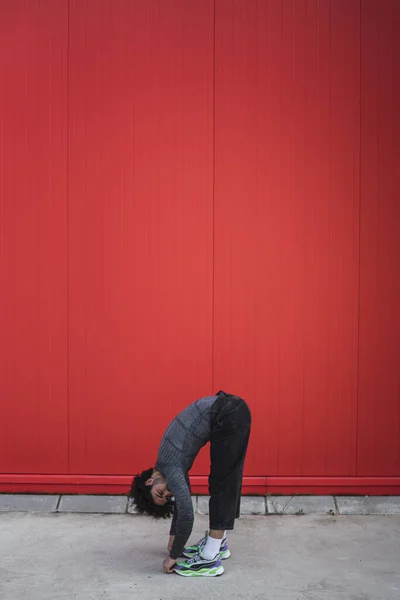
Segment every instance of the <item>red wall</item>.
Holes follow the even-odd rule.
[[[4,0],[0,5],[0,399],[0,491],[126,491],[130,475],[154,461],[159,439],[169,419],[190,401],[222,388],[244,396],[252,408],[254,424],[243,492],[400,493],[400,319],[399,315],[400,185],[396,167],[400,153],[399,105],[400,7],[397,0],[231,0]],[[194,491],[205,492],[209,458],[205,449],[193,470]]]

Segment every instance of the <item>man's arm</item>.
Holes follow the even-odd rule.
[[[170,536],[175,536],[176,532],[176,525],[178,512],[176,504],[175,503],[173,516],[170,529]],[[191,494],[190,481],[188,474],[186,474],[185,477],[186,482],[189,489],[189,491]]]
[[[168,486],[175,498],[175,512],[171,528],[170,534],[175,536],[170,553],[170,557],[175,560],[180,556],[191,533],[193,526],[194,517],[192,501],[188,476],[178,471],[174,471],[167,476]]]

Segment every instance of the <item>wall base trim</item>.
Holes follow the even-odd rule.
[[[325,495],[330,494],[341,495],[400,495],[400,476],[386,477],[375,477],[371,476],[357,477],[310,477],[246,476],[243,480],[242,495],[256,495],[279,494],[291,495],[300,494]],[[120,475],[19,474],[0,474],[0,493],[40,493],[63,494],[127,494],[133,476]],[[208,495],[208,477],[195,475],[191,477],[192,492],[195,495]]]

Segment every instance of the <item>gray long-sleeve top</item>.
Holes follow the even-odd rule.
[[[176,416],[169,425],[164,434],[161,441],[155,468],[166,477],[168,488],[175,498],[175,510],[170,533],[176,537],[170,554],[171,558],[176,559],[180,556],[191,533],[193,526],[194,517],[188,473],[200,449],[210,440],[211,430],[211,409],[218,396],[211,396],[202,398],[191,404]]]

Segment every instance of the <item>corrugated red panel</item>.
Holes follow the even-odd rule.
[[[39,3],[16,0],[1,3],[0,10],[0,405],[0,472],[45,473],[68,473],[67,325],[67,88],[68,8],[65,0],[44,0]]]
[[[74,473],[127,474],[154,462],[160,437],[172,415],[194,398],[211,392],[212,360],[212,134],[213,52],[213,3],[209,0],[136,2],[129,0],[70,0],[69,121],[69,224],[70,471]]]
[[[379,3],[371,0],[362,0],[361,107],[361,217],[360,280],[360,341],[359,374],[358,449],[358,475],[400,475],[400,320],[399,316],[400,296],[399,258],[400,254],[400,179],[398,170],[400,153],[400,82],[399,69],[400,47],[400,4],[395,0],[385,0]]]
[[[345,0],[336,2],[218,0],[216,6],[215,175],[215,362],[217,387],[229,387],[253,401],[254,429],[248,473],[252,475],[355,475],[356,462],[358,256],[359,156],[359,31],[360,23],[359,2]]]

